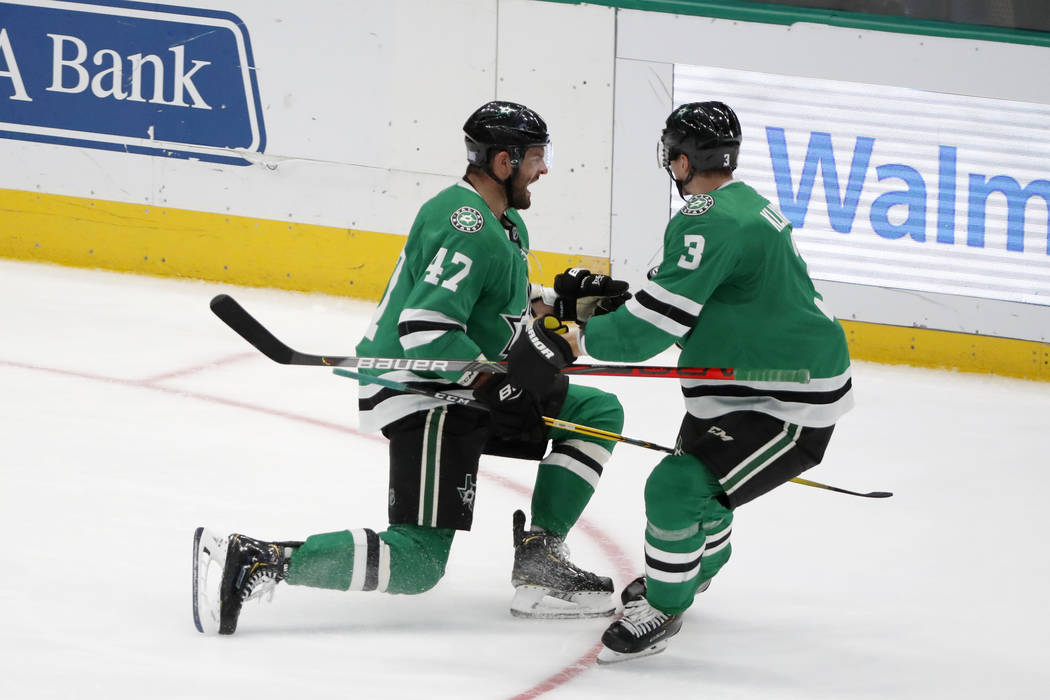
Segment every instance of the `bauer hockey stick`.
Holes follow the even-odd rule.
[[[337,375],[358,380],[362,384],[375,383],[395,390],[434,398],[451,403],[490,411],[490,407],[478,400],[445,392],[416,387],[380,376],[366,375],[341,367],[332,369]],[[633,445],[670,454],[677,454],[676,450],[665,446],[615,433],[554,418],[543,416],[542,420],[547,426],[581,434]],[[868,498],[885,498],[893,496],[892,492],[877,491],[864,493],[845,489],[797,477],[790,480],[795,483],[845,494]]]
[[[363,369],[464,372],[507,373],[506,363],[475,360],[364,357],[329,355],[316,355],[297,351],[280,340],[229,295],[220,294],[211,299],[210,308],[223,322],[266,356],[279,364],[359,368]],[[560,371],[565,374],[634,377],[651,377],[803,383],[809,383],[809,371],[805,369],[758,369],[681,367],[633,365],[611,365],[583,364],[568,366]]]

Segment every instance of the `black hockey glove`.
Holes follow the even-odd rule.
[[[571,364],[577,359],[569,343],[562,336],[568,329],[562,322],[550,314],[537,319],[525,328],[524,332],[515,340],[507,352],[508,376],[512,383],[522,387],[535,394],[542,395],[550,386],[559,370]]]
[[[512,383],[508,375],[488,375],[487,379],[475,392],[476,398],[489,406],[492,431],[496,437],[511,440],[526,440],[534,436],[542,421],[542,415],[539,397]]]
[[[599,315],[613,311],[632,297],[627,282],[617,280],[600,273],[593,273],[583,268],[570,268],[563,273],[556,275],[554,281],[554,291],[558,295],[554,305],[554,315],[563,320],[584,323],[594,315]]]
[[[568,329],[552,316],[546,316],[532,323],[514,342],[507,353],[508,371],[506,375],[492,375],[475,392],[475,397],[489,406],[494,434],[505,439],[530,439],[536,435],[536,429],[542,422],[541,398],[551,387],[559,370],[576,360],[569,343],[559,334]]]

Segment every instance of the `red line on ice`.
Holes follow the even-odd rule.
[[[387,441],[379,435],[361,432],[344,425],[197,392],[186,391],[158,385],[158,381],[205,371],[251,355],[244,354],[189,368],[170,372],[141,380],[124,379],[4,360],[0,360],[0,365],[136,388],[143,388],[160,392],[262,413],[341,432],[376,441]],[[595,665],[601,646],[599,641],[583,655],[546,679],[519,694],[513,696],[508,700],[530,700],[566,684]],[[597,543],[603,554],[615,565],[619,580],[626,582],[637,576],[638,568],[619,545],[605,535],[601,528],[582,516],[575,526]],[[482,470],[486,479],[520,495],[531,496],[531,489],[489,470]]]

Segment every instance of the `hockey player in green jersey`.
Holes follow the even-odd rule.
[[[582,617],[612,615],[612,581],[571,564],[563,541],[590,499],[615,443],[544,426],[544,415],[619,433],[624,412],[616,396],[591,387],[571,385],[558,371],[576,358],[559,332],[564,326],[534,322],[532,317],[552,309],[539,299],[575,308],[574,290],[607,297],[607,309],[628,297],[627,285],[600,275],[584,275],[578,284],[562,285],[562,298],[528,283],[529,236],[519,211],[531,206],[530,186],[548,171],[549,139],[546,123],[532,110],[519,104],[497,101],[481,106],[464,124],[469,165],[463,178],[422,205],[371,324],[357,348],[359,356],[508,360],[509,374],[472,376],[393,370],[386,376],[399,382],[479,399],[492,408],[489,412],[370,384],[361,385],[359,405],[362,430],[381,430],[390,441],[388,529],[380,532],[363,528],[313,535],[304,542],[264,542],[238,535],[221,538],[198,533],[198,560],[224,558],[224,576],[217,592],[206,594],[206,582],[199,581],[202,625],[228,635],[235,630],[241,605],[279,582],[331,589],[416,594],[429,590],[443,577],[455,531],[471,529],[481,453],[540,461],[531,503],[531,528],[527,530],[523,511],[514,512],[513,614],[528,617]]]
[[[812,379],[807,384],[686,379],[681,382],[686,411],[678,438],[679,453],[661,460],[647,479],[644,494],[647,524],[644,536],[645,574],[623,590],[624,614],[603,634],[599,662],[614,662],[660,652],[681,626],[683,613],[729,559],[731,527],[735,509],[820,463],[837,420],[852,407],[850,362],[844,331],[822,302],[792,241],[790,223],[766,198],[733,177],[742,133],[735,113],[722,102],[706,102],[681,105],[668,118],[660,142],[661,161],[686,203],[665,228],[663,259],[648,283],[615,312],[588,321],[579,340],[579,351],[601,360],[633,362],[649,358],[677,343],[681,350],[678,366],[808,369]]]

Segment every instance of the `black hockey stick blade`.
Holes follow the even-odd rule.
[[[800,477],[796,477],[792,481],[805,485],[837,492],[852,495],[868,498],[888,498],[893,496],[892,492],[881,491],[865,492],[857,492],[812,481]]]
[[[294,350],[282,342],[242,307],[237,301],[227,294],[219,294],[210,301],[210,308],[222,321],[262,353],[277,363],[284,364],[327,366],[338,365],[340,360],[345,359],[340,357],[327,358],[322,356],[303,353]]]

